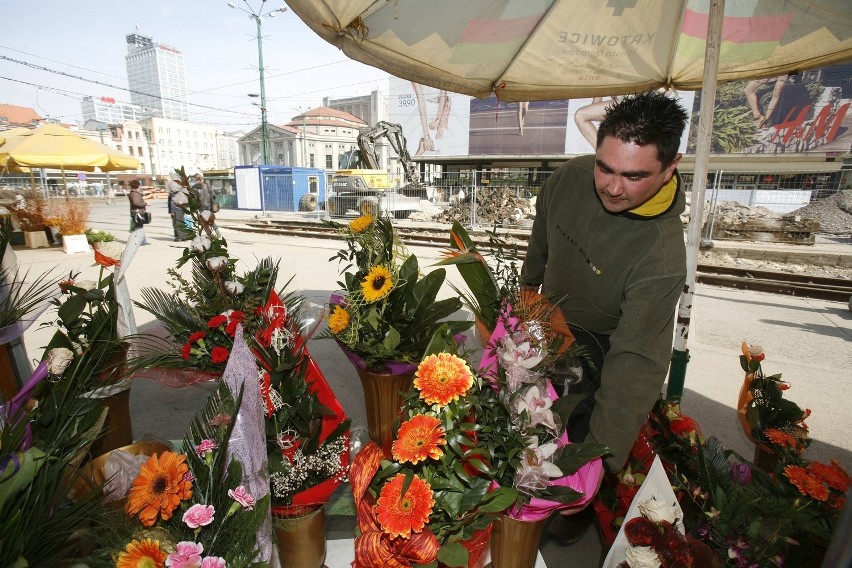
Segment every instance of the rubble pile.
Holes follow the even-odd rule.
[[[852,234],[852,190],[844,190],[826,198],[815,201],[796,210],[789,214],[795,216],[817,220],[820,224],[820,232],[830,234]]]
[[[488,187],[479,189],[476,193],[475,223],[486,225],[497,223],[506,226],[518,226],[529,225],[535,214],[535,209],[530,199],[518,196],[524,193],[524,188],[504,187]],[[439,215],[434,218],[435,221],[451,223],[457,221],[466,224],[472,223],[473,199],[467,198],[460,202],[453,203]]]

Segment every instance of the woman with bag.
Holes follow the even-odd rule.
[[[140,189],[140,182],[136,180],[129,181],[130,191],[128,195],[130,203],[130,230],[131,232],[142,228],[150,219],[146,210],[147,204]],[[143,240],[142,245],[146,245],[150,244],[147,239],[143,230]]]

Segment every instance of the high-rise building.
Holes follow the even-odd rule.
[[[152,38],[136,33],[126,35],[127,48],[126,63],[131,100],[133,104],[149,109],[152,116],[185,121],[189,121],[189,115],[187,99],[185,66],[183,55],[177,50],[166,45],[153,42]]]

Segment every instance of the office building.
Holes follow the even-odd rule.
[[[152,38],[136,33],[126,35],[127,47],[126,63],[131,102],[141,107],[150,109],[151,116],[184,121],[189,121],[184,58],[180,51],[166,45],[153,42]]]
[[[119,124],[129,121],[137,121],[151,114],[148,109],[133,104],[121,102],[109,97],[93,97],[87,96],[82,99],[81,104],[83,123],[92,120],[108,124]]]

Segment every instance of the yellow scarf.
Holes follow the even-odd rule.
[[[671,179],[650,199],[641,205],[627,212],[644,217],[654,217],[666,211],[671,205],[676,195],[677,185],[677,175],[672,175]]]

